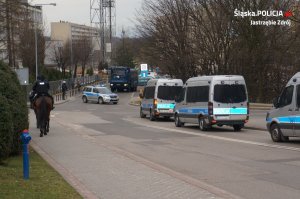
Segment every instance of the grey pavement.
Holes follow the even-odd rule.
[[[173,121],[160,119],[154,122],[139,117],[139,107],[128,105],[132,94],[128,93],[119,93],[121,99],[119,105],[105,105],[93,103],[82,103],[79,97],[63,105],[58,105],[51,115],[50,134],[43,138],[39,138],[39,133],[34,127],[34,118],[31,112],[31,131],[34,145],[40,149],[41,154],[48,157],[58,171],[86,198],[193,198],[239,198],[254,199],[258,198],[271,199],[293,198],[298,199],[300,194],[299,154],[300,150],[299,139],[293,139],[286,143],[273,143],[267,130],[243,129],[239,132],[234,132],[232,128],[222,127],[217,127],[205,132],[200,132],[197,126],[187,125],[181,128],[176,128]],[[264,125],[265,111],[251,111],[250,125],[252,119],[254,124]]]
[[[266,115],[268,110],[250,110],[250,115],[249,122],[245,125],[247,129],[248,128],[263,130],[266,130]]]
[[[38,147],[42,156],[45,154],[56,161],[58,172],[64,172],[59,168],[66,168],[73,178],[75,178],[93,194],[85,195],[87,198],[95,195],[96,197],[114,199],[135,198],[139,199],[142,198],[168,198],[172,199],[179,198],[201,198],[206,199],[221,198],[197,186],[189,184],[182,180],[159,171],[148,166],[142,163],[106,146],[105,144],[95,140],[93,136],[101,136],[101,132],[86,130],[83,126],[70,124],[63,124],[63,122],[57,121],[52,116],[51,129],[50,134],[42,138],[38,137],[38,130],[34,128],[34,116],[31,111],[30,118],[30,127],[33,138],[34,146]],[[84,118],[88,117],[93,119],[93,115],[83,115]],[[62,175],[67,179],[69,175]]]

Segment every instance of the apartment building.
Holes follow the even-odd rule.
[[[93,42],[94,46],[94,50],[99,50],[100,48],[98,43],[96,39],[100,33],[100,30],[94,27],[87,26],[64,21],[59,21],[61,22],[52,22],[51,25],[51,40],[58,41],[56,40],[60,40],[65,44],[68,40],[72,43],[76,43],[76,41],[80,40],[83,36],[90,37],[92,37]]]

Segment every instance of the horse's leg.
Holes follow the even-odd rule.
[[[37,128],[40,128],[40,122],[38,117],[36,115],[36,122]]]
[[[44,129],[40,128],[40,137],[43,137],[44,133],[43,134],[43,130]]]
[[[48,119],[46,130],[46,132],[50,132],[49,131],[50,119],[49,121]]]
[[[47,135],[47,130],[48,122],[47,121],[45,122],[44,135]]]

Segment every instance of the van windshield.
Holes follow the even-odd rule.
[[[159,86],[158,88],[158,92],[157,97],[158,99],[167,100],[175,100],[175,96],[179,96],[180,93],[182,88],[181,86]]]
[[[238,103],[246,101],[247,98],[246,93],[245,85],[232,84],[232,85],[225,84],[221,85],[222,84],[218,84],[214,86],[214,100],[215,102],[226,103]]]

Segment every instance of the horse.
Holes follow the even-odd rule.
[[[47,135],[47,134],[49,131],[50,113],[52,109],[52,98],[46,95],[42,95],[36,99],[33,104],[34,111],[36,115],[37,123],[37,128],[41,129],[40,130],[40,137],[43,137],[43,135]]]

